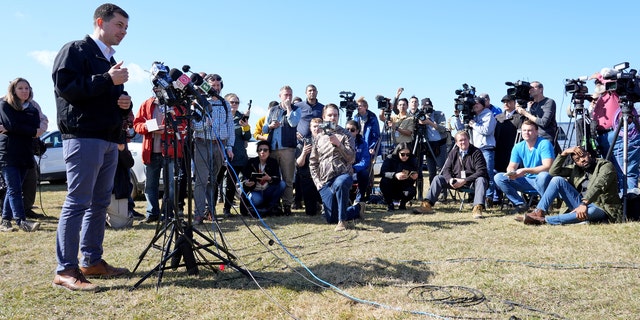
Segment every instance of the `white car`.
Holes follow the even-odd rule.
[[[44,133],[40,138],[48,148],[41,158],[34,157],[39,166],[40,180],[52,183],[66,183],[66,168],[62,151],[62,142],[61,133],[57,130]],[[131,181],[133,185],[132,195],[136,197],[143,194],[146,178],[141,156],[142,144],[142,136],[136,135],[128,145],[134,159],[134,165],[131,171]]]

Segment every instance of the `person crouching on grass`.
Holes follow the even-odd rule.
[[[314,183],[318,189],[323,203],[325,217],[328,223],[338,223],[334,231],[342,231],[346,229],[345,221],[364,218],[365,203],[359,203],[353,206],[349,206],[349,193],[353,183],[353,170],[352,165],[355,160],[355,140],[347,130],[337,125],[339,118],[339,110],[335,104],[327,104],[323,110],[323,118],[324,122],[321,126],[323,132],[318,134],[314,141],[309,160],[309,166]]]

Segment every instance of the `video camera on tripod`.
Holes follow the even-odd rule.
[[[461,89],[455,90],[455,94],[458,96],[454,99],[455,103],[455,110],[460,111],[461,120],[463,124],[468,125],[469,121],[473,118],[473,106],[475,105],[476,91],[474,86],[470,86],[464,82]]]
[[[511,96],[515,98],[518,105],[524,106],[529,101],[533,101],[533,98],[530,96],[529,91],[532,88],[529,82],[519,80],[515,82],[505,82],[505,85],[513,87],[507,89],[507,95]]]
[[[339,107],[340,109],[344,109],[346,110],[346,114],[347,120],[351,120],[352,118],[353,113],[357,108],[358,106],[354,99],[356,93],[355,93],[348,91],[341,91],[340,93],[339,91],[339,96],[344,100],[340,101]]]
[[[631,69],[627,72],[623,71],[629,68],[629,63],[627,62],[617,64],[612,68],[618,72],[603,76],[605,80],[615,80],[617,81],[612,81],[605,84],[605,90],[610,91],[615,91],[619,97],[621,101],[635,103],[640,101],[640,78],[637,74],[637,69]]]
[[[584,100],[593,101],[593,97],[588,93],[588,89],[585,85],[588,78],[585,76],[574,79],[565,79],[565,93],[572,93],[572,102],[574,106],[572,113],[579,115],[584,113]]]

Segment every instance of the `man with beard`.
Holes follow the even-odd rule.
[[[618,189],[617,178],[613,164],[609,161],[601,158],[596,159],[593,154],[586,151],[583,147],[576,146],[564,150],[555,160],[550,169],[550,173],[553,177],[541,198],[536,208],[530,213],[524,216],[524,224],[531,225],[538,225],[546,223],[555,225],[579,223],[584,221],[595,222],[607,220],[611,222],[621,221],[621,201],[618,195]],[[558,195],[562,198],[571,211],[555,216],[545,216]],[[566,159],[570,154],[575,164],[564,165]]]

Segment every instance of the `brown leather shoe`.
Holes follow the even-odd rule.
[[[525,225],[540,225],[545,223],[546,222],[544,216],[540,216],[532,214],[528,214],[524,216],[524,220],[523,221]]]
[[[98,285],[93,284],[85,278],[80,269],[76,268],[74,269],[68,269],[63,271],[56,274],[52,283],[54,287],[64,288],[71,291],[94,292],[98,291],[99,289]]]
[[[115,277],[119,276],[124,275],[130,272],[127,268],[120,268],[114,267],[110,265],[103,260],[99,261],[101,262],[89,267],[80,267],[80,269],[85,276],[104,277]]]
[[[546,212],[541,209],[537,208],[536,208],[528,214],[530,214],[530,215],[541,218],[544,218],[546,214]]]

